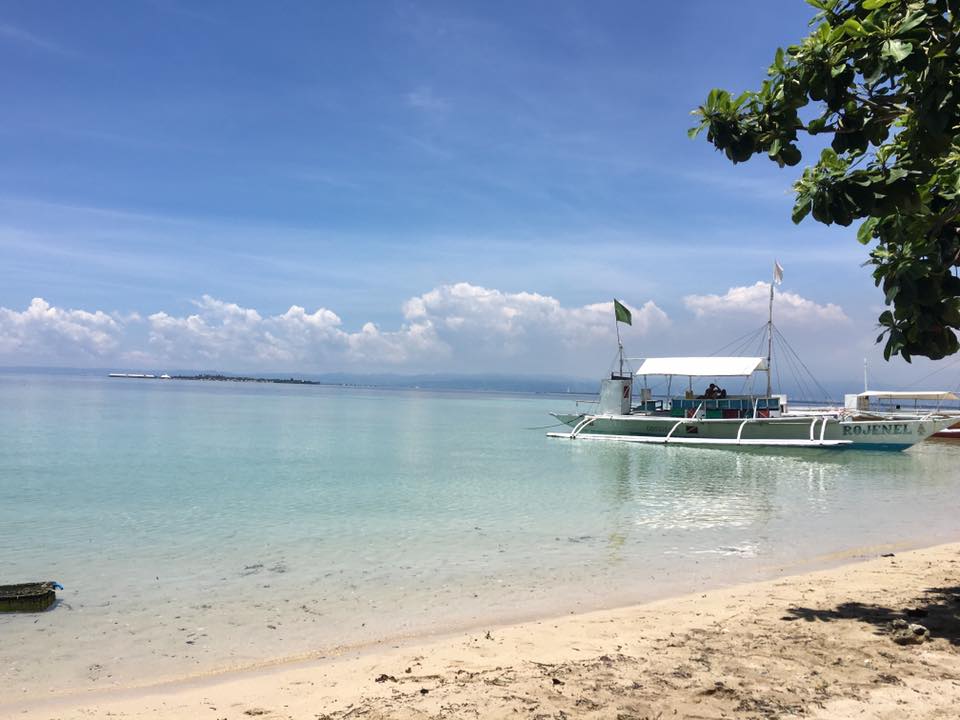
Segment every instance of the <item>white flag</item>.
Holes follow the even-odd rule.
[[[781,265],[775,259],[774,268],[774,280],[777,285],[781,284],[783,279],[783,269]]]

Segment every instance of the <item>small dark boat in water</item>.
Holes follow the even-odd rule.
[[[9,585],[0,585],[0,612],[40,612],[49,608],[56,600],[55,589],[63,589],[57,582],[48,581],[46,582],[25,583]]]

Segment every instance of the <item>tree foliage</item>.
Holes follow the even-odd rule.
[[[883,331],[876,341],[886,338],[885,357],[921,355],[936,359],[960,351],[956,331],[960,326],[960,178],[960,0],[806,0],[819,11],[811,22],[812,32],[799,44],[778,51],[759,90],[735,96],[716,88],[695,112],[702,122],[690,131],[691,138],[705,129],[707,140],[736,164],[763,152],[781,167],[798,165],[802,158],[797,142],[800,134],[829,136],[830,145],[793,185],[797,196],[791,219],[797,224],[809,214],[818,222],[848,226],[859,219],[858,241],[871,247],[868,263],[889,307],[878,319]]]

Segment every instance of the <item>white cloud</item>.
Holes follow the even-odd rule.
[[[187,312],[135,313],[63,308],[37,297],[23,310],[0,307],[0,365],[56,365],[121,368],[218,370],[240,372],[441,372],[597,376],[616,359],[616,338],[612,301],[566,306],[557,298],[533,292],[508,292],[463,282],[438,286],[401,303],[396,323],[366,322],[349,328],[332,308],[309,309],[295,304],[275,315],[205,295]],[[761,282],[711,295],[691,295],[682,299],[693,317],[672,320],[652,299],[632,304],[633,326],[619,326],[629,356],[697,355],[717,352],[766,316],[769,286]],[[889,388],[929,371],[925,364],[883,363],[873,342],[876,330],[854,324],[837,304],[819,303],[791,292],[777,292],[775,315],[809,367],[823,380],[843,379],[846,388],[860,376],[864,356],[871,358],[871,371]],[[775,362],[786,372],[790,365],[777,361],[784,351],[775,347]]]
[[[614,317],[612,301],[565,309],[556,298],[528,292],[508,293],[464,283],[442,286],[406,301],[403,313],[409,322],[426,323],[435,328],[438,335],[453,344],[454,338],[469,341],[472,353],[489,353],[512,356],[541,352],[558,347],[569,350],[598,341],[610,339]],[[633,310],[633,325],[630,332],[639,336],[669,324],[668,316],[651,301]]]
[[[27,309],[21,312],[0,306],[0,358],[12,358],[17,361],[44,364],[54,364],[71,358],[78,359],[104,358],[114,351],[118,345],[123,324],[102,311],[92,312],[54,307],[42,298],[34,298]]]
[[[207,364],[214,362],[223,367],[253,366],[276,369],[363,369],[438,370],[442,363],[454,362],[452,369],[459,371],[505,370],[534,371],[545,353],[570,352],[612,338],[612,302],[565,309],[555,298],[527,292],[506,293],[465,283],[440,286],[403,304],[404,321],[397,330],[385,330],[368,321],[356,333],[344,330],[339,315],[323,307],[311,313],[297,304],[281,315],[264,317],[254,310],[206,296],[196,303],[198,312],[185,317],[174,317],[162,311],[149,316],[149,343],[158,360]],[[634,326],[629,331],[642,335],[652,328],[667,325],[667,315],[651,301],[634,311]]]
[[[264,344],[265,338],[257,330],[263,319],[255,310],[245,309],[233,303],[226,303],[205,295],[197,303],[198,313],[183,317],[173,317],[162,311],[149,316],[150,337],[149,341],[161,357],[188,361],[192,358],[208,361],[220,359],[225,353],[243,357],[262,357],[269,354],[269,346]]]
[[[735,314],[765,317],[768,311],[769,297],[769,284],[759,280],[755,285],[730,288],[725,294],[689,295],[684,297],[684,304],[699,318],[703,318]],[[831,323],[850,323],[849,319],[840,306],[832,303],[820,304],[794,293],[777,291],[775,297],[774,311],[776,317],[800,324]]]
[[[330,309],[320,308],[312,312],[297,304],[278,315],[263,315],[256,310],[205,295],[195,302],[195,312],[179,316],[162,311],[147,315],[61,310],[38,298],[23,313],[0,308],[0,358],[5,362],[35,363],[50,355],[79,365],[89,358],[151,368],[166,366],[203,369],[316,371],[320,370],[395,371],[514,372],[571,372],[615,351],[612,302],[565,308],[556,298],[529,292],[509,293],[465,283],[440,286],[410,299],[402,305],[403,320],[397,329],[384,329],[369,321],[353,333],[344,328],[341,318]],[[667,315],[651,300],[633,310],[633,327],[622,326],[623,336],[637,338],[670,324]]]
[[[341,329],[341,318],[329,309],[321,308],[310,314],[301,306],[293,305],[284,314],[263,317],[255,310],[204,295],[196,304],[199,312],[185,317],[174,317],[162,311],[149,316],[149,343],[158,360],[177,361],[185,364],[215,362],[222,367],[246,367],[315,369],[319,367],[337,368],[350,362],[371,360],[394,365],[403,363],[434,350],[444,353],[444,348],[438,347],[427,326],[406,325],[393,332],[382,332],[372,323],[366,323],[359,332],[349,333]]]

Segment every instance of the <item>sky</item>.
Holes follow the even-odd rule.
[[[189,2],[170,0],[79,3],[36,1],[0,5],[0,364],[166,370],[514,373],[593,377],[605,373],[616,352],[612,297],[633,308],[634,325],[621,328],[628,355],[710,355],[763,323],[774,258],[786,269],[776,302],[776,323],[812,370],[827,381],[861,386],[864,357],[879,385],[902,388],[935,371],[938,388],[960,385],[960,364],[882,362],[875,318],[884,307],[854,230],[790,222],[791,186],[800,169],[781,169],[762,157],[734,168],[703,139],[688,140],[691,112],[714,86],[738,91],[759,86],[776,48],[802,38],[814,10],[801,0],[741,0],[725,9],[710,0],[669,3],[603,2]]]

